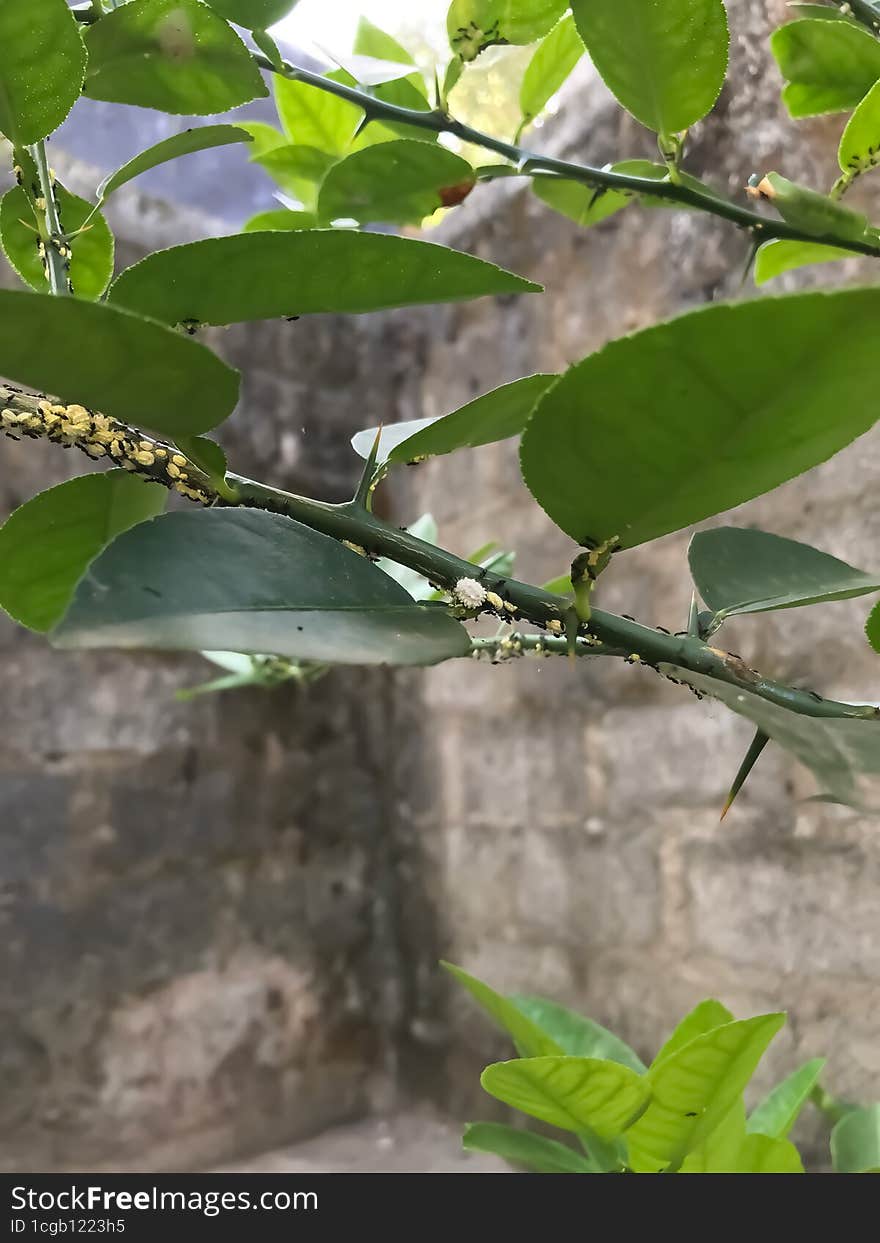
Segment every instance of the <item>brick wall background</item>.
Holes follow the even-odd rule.
[[[500,668],[472,662],[397,674],[341,670],[312,688],[175,703],[173,689],[204,675],[199,661],[107,654],[64,656],[3,624],[3,740],[0,744],[0,877],[3,885],[0,1026],[0,1165],[39,1168],[121,1162],[176,1169],[316,1130],[336,1118],[389,1107],[402,1095],[428,1096],[463,1117],[492,1113],[476,1082],[481,1065],[505,1049],[465,998],[452,995],[435,964],[442,954],[502,987],[539,991],[583,1008],[649,1054],[688,1005],[711,993],[742,1014],[786,1007],[792,1019],[768,1057],[768,1078],[819,1052],[829,1054],[828,1085],[837,1095],[880,1097],[880,854],[876,822],[802,800],[814,790],[808,775],[769,748],[725,824],[717,813],[750,736],[750,726],[632,666],[518,662]],[[245,373],[245,403],[222,434],[235,468],[331,498],[343,495],[355,464],[345,445],[353,428],[450,410],[477,393],[532,370],[558,370],[613,337],[712,298],[737,297],[748,242],[727,225],[686,213],[629,209],[595,231],[583,232],[513,186],[474,194],[436,237],[545,282],[546,295],[343,320],[324,318],[237,330],[214,338]],[[729,0],[733,71],[715,115],[695,131],[688,166],[736,196],[750,172],[774,168],[821,187],[833,179],[840,118],[793,125],[783,114],[765,36],[786,15],[782,0]],[[436,461],[405,474],[388,494],[400,522],[430,508],[446,545],[462,553],[492,537],[518,549],[518,576],[541,581],[566,568],[572,549],[524,493],[512,444]],[[741,620],[724,637],[751,665],[844,698],[873,698],[877,666],[860,633],[864,601]],[[880,458],[876,431],[835,460],[731,517],[812,542],[867,569],[877,565],[877,523],[870,497]],[[625,554],[602,581],[602,605],[677,630],[690,597],[683,535]],[[570,97],[559,127],[534,139],[593,163],[650,152],[650,139],[589,79]],[[2,511],[80,466],[51,449],[3,445]],[[208,229],[127,199],[117,222],[134,247]],[[779,290],[875,274],[850,261],[777,282]]]

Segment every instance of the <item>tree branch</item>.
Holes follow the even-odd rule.
[[[822,244],[880,259],[880,243],[842,238],[832,233],[820,234],[804,232],[782,221],[766,217],[748,208],[683,184],[640,177],[542,155],[496,138],[453,118],[439,109],[428,111],[412,109],[384,101],[369,93],[285,62],[279,68],[263,53],[251,53],[260,68],[317,88],[362,108],[369,120],[393,121],[438,134],[448,133],[464,141],[499,154],[515,164],[522,175],[537,173],[552,174],[602,190],[614,190],[631,194],[645,194],[716,216],[751,231],[757,240],[766,241],[778,239]],[[76,10],[75,17],[88,25],[96,19],[90,10]]]

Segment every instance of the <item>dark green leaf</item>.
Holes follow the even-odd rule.
[[[723,0],[665,0],[661,3],[646,3],[642,0],[573,0],[572,9],[579,33],[598,72],[621,104],[644,125],[660,134],[670,135],[687,129],[711,110],[723,84],[727,64],[728,34]]]
[[[281,230],[290,231],[315,228],[318,219],[314,214],[309,212],[284,209],[278,209],[256,214],[243,226],[242,232],[257,232]]]
[[[463,1137],[463,1147],[467,1150],[494,1154],[516,1165],[524,1166],[541,1173],[591,1173],[593,1168],[584,1156],[562,1143],[499,1123],[470,1123],[466,1127]]]
[[[439,144],[399,138],[353,153],[334,165],[324,178],[318,198],[318,214],[325,223],[340,218],[356,219],[361,224],[381,222],[418,224],[443,205],[451,205],[467,196],[475,182],[473,170],[468,162]]]
[[[712,305],[616,341],[570,369],[540,400],[522,440],[522,466],[527,485],[555,522],[579,543],[617,538],[627,548],[696,522],[759,495],[827,459],[871,427],[878,416],[875,395],[876,337],[872,325],[880,310],[880,290],[851,289],[832,293],[815,292],[729,305]]]
[[[75,295],[87,299],[96,299],[104,292],[112,276],[114,257],[114,239],[103,215],[94,211],[91,204],[67,191],[64,187],[56,183],[55,192],[62,227],[71,237],[69,248],[71,253],[70,278]],[[37,222],[27,194],[22,187],[15,186],[0,199],[0,237],[7,259],[23,281],[39,292],[49,292],[49,284],[38,248]],[[76,233],[89,220],[88,226],[82,232]]]
[[[566,1055],[606,1059],[628,1067],[638,1073],[643,1073],[646,1068],[635,1052],[623,1041],[613,1033],[592,1020],[544,998],[516,995],[511,998],[516,1007],[549,1035]]]
[[[825,1065],[825,1058],[815,1058],[805,1063],[775,1087],[756,1107],[748,1117],[747,1131],[775,1138],[786,1138],[814,1088]]]
[[[792,241],[784,239],[775,239],[761,245],[756,253],[754,278],[755,284],[759,286],[784,273],[804,266],[853,257],[850,251],[813,242]]]
[[[529,44],[541,38],[550,31],[568,7],[567,0],[452,0],[447,15],[447,31],[451,50],[465,62],[471,61],[489,46],[501,44]]]
[[[465,300],[492,294],[540,291],[539,286],[474,257],[431,243],[388,235],[361,233],[344,230],[306,230],[288,233],[264,232],[209,239],[155,253],[122,273],[111,287],[109,297],[113,302],[170,324],[191,320],[215,324],[324,312],[352,314],[415,304]]]
[[[47,632],[62,618],[73,596],[77,584],[94,558],[121,532],[163,511],[167,498],[166,489],[119,470],[75,478],[43,492],[15,510],[0,530],[0,605],[17,621],[33,630]]]
[[[880,1103],[848,1112],[835,1126],[831,1135],[831,1152],[834,1169],[836,1173],[851,1173],[880,1172]]]
[[[880,81],[871,88],[858,105],[847,123],[840,141],[838,153],[839,165],[845,173],[858,174],[876,167],[880,160]]]
[[[538,1025],[522,1012],[513,1000],[498,993],[489,986],[453,964],[441,961],[441,966],[461,984],[500,1027],[509,1034],[519,1053],[529,1057],[561,1054],[562,1050],[560,1045]]]
[[[715,1027],[658,1057],[641,1081],[647,1083],[653,1094],[647,1110],[627,1135],[630,1165],[637,1172],[658,1172],[662,1169],[677,1169],[688,1153],[702,1144],[736,1104],[768,1045],[785,1021],[785,1014],[768,1014]]]
[[[481,1077],[481,1085],[491,1095],[524,1113],[565,1130],[578,1133],[589,1130],[603,1140],[613,1140],[626,1129],[651,1100],[651,1090],[646,1078],[615,1062],[599,1059],[562,1056],[541,1056],[496,1063],[487,1067]]]
[[[175,442],[178,448],[197,466],[212,479],[224,480],[227,469],[227,459],[224,451],[218,443],[203,436],[177,436]]]
[[[206,0],[209,5],[222,17],[247,29],[263,31],[278,22],[294,8],[299,0]]]
[[[769,702],[766,698],[741,688],[671,665],[661,664],[661,671],[724,703],[729,708],[762,729],[771,739],[795,756],[814,773],[821,787],[834,801],[868,810],[880,809],[880,718],[836,718],[813,716]]]
[[[377,461],[399,464],[447,453],[466,447],[476,447],[513,437],[521,433],[538,399],[557,378],[553,375],[538,374],[517,380],[486,393],[446,416],[409,421],[383,427],[379,445]],[[356,433],[351,442],[356,453],[367,459],[379,428],[372,428]]]
[[[854,108],[880,77],[880,43],[866,30],[846,22],[805,19],[785,24],[771,35],[770,45],[783,76],[789,82],[783,89],[782,98],[790,114],[796,118],[831,112],[845,111]]]
[[[232,412],[238,398],[238,373],[193,339],[121,309],[104,304],[27,292],[0,291],[0,375],[68,400],[81,403],[112,417],[166,434],[200,434],[218,425]]]
[[[573,15],[568,13],[543,40],[536,50],[526,69],[520,88],[519,102],[522,116],[521,128],[536,118],[562,86],[583,55],[584,46],[575,25]]]
[[[145,172],[162,164],[189,154],[212,148],[238,143],[253,143],[253,136],[240,125],[219,124],[189,129],[161,141],[141,152],[103,180],[98,187],[97,194],[100,201],[104,201],[118,188]]]
[[[757,530],[722,527],[693,535],[688,554],[690,568],[696,586],[707,607],[713,610],[717,623],[736,614],[764,612],[850,598],[880,591],[880,576],[867,574],[832,556],[805,544]]]
[[[728,1009],[715,999],[709,998],[700,1002],[681,1020],[655,1057],[651,1067],[656,1067],[663,1061],[696,1038],[733,1021],[734,1017]]]
[[[285,192],[293,196],[310,212],[314,212],[321,183],[338,158],[311,146],[297,144],[284,144],[273,148],[255,157],[255,162],[261,165]]]
[[[231,27],[199,0],[131,0],[87,28],[85,36],[89,58],[85,92],[92,98],[153,108],[173,114],[203,115],[220,113],[268,93],[250,53]]]
[[[415,604],[403,588],[361,556],[332,539],[283,516],[256,510],[233,508],[171,513],[137,528],[120,538],[92,565],[61,625],[53,633],[53,643],[68,648],[120,647],[177,650],[226,650],[350,664],[429,664],[468,653],[468,632],[441,607]]]
[[[64,0],[6,0],[0,6],[0,45],[2,52],[0,63],[0,131],[16,146],[32,144],[50,135],[63,121],[79,96],[84,78],[86,58],[76,21]]]

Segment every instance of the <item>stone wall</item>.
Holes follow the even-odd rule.
[[[717,813],[750,736],[748,725],[632,666],[521,662],[501,667],[463,662],[420,674],[341,671],[310,689],[176,702],[173,689],[206,675],[200,661],[151,656],[61,655],[5,624],[0,759],[0,861],[4,996],[0,1000],[0,1164],[32,1168],[110,1165],[177,1169],[314,1131],[336,1118],[390,1106],[396,1089],[433,1098],[459,1116],[492,1113],[476,1084],[481,1065],[506,1047],[436,968],[443,955],[505,987],[535,990],[583,1008],[649,1053],[687,1006],[712,993],[742,1014],[785,1006],[792,1018],[767,1062],[774,1075],[817,1053],[829,1053],[828,1087],[841,1095],[880,1098],[880,850],[875,822],[803,800],[814,789],[807,774],[769,748],[723,827]],[[219,348],[245,370],[245,400],[222,437],[237,469],[331,498],[344,495],[354,467],[345,443],[354,427],[442,412],[530,370],[559,370],[612,337],[713,298],[737,296],[748,243],[729,226],[682,212],[628,210],[592,232],[581,231],[516,188],[500,185],[472,196],[436,237],[545,282],[546,294],[352,319],[321,318],[218,334]],[[782,0],[730,0],[733,76],[712,119],[696,130],[688,165],[737,197],[749,172],[774,168],[821,186],[832,179],[838,119],[795,126],[783,116],[765,35],[786,14]],[[513,445],[438,460],[405,475],[385,500],[401,523],[431,508],[445,544],[463,554],[490,537],[518,549],[518,575],[540,581],[566,568],[572,549],[525,495]],[[864,602],[748,619],[730,628],[729,644],[756,667],[842,697],[871,698],[876,665],[860,634]],[[874,567],[877,524],[869,498],[880,447],[874,433],[839,458],[733,516]],[[674,630],[681,627],[689,596],[683,535],[622,555],[602,583],[602,604]],[[650,141],[589,78],[570,98],[556,133],[535,138],[593,163],[650,152]],[[82,468],[48,447],[3,445],[2,512],[47,483]],[[153,248],[171,224],[130,198],[119,228]],[[854,261],[783,280],[781,289],[874,274]],[[175,222],[194,236],[206,222]]]

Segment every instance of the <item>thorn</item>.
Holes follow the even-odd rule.
[[[375,478],[377,459],[384,425],[380,424],[367,458],[352,502],[369,508],[368,502]]]
[[[700,638],[699,609],[696,592],[693,590],[690,604],[687,628],[687,634],[691,637]]]
[[[763,750],[769,740],[769,736],[759,727],[756,732],[735,777],[718,821],[723,821]]]
[[[754,237],[752,241],[748,255],[744,266],[739,284],[740,290],[744,287],[755,260],[758,250],[763,243],[763,239],[759,237]]]

